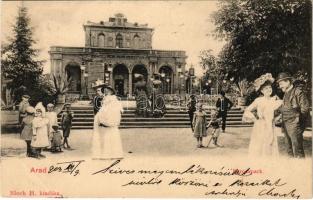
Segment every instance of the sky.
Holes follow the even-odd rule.
[[[28,12],[31,19],[31,25],[34,29],[34,39],[37,41],[36,48],[40,49],[40,53],[39,58],[46,60],[44,67],[44,73],[50,73],[50,61],[48,52],[51,46],[66,46],[83,47],[85,42],[83,26],[87,21],[97,22],[106,21],[112,16],[117,13],[123,13],[127,18],[129,22],[137,22],[140,24],[148,23],[149,27],[154,28],[152,44],[152,49],[169,50],[185,50],[188,57],[187,60],[187,69],[192,63],[196,70],[196,74],[200,75],[204,72],[199,65],[199,54],[201,50],[212,49],[214,55],[218,55],[225,42],[216,39],[213,35],[214,25],[211,16],[218,8],[216,1],[31,1],[27,1],[23,3],[28,8]],[[18,1],[13,2],[3,1],[1,7],[1,42],[6,44],[12,33],[12,26],[15,22],[19,5],[23,5]]]

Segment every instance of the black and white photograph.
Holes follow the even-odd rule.
[[[1,1],[1,8],[1,193],[1,197],[20,198],[190,198],[227,199],[234,198],[277,199],[292,199],[313,198],[312,155],[312,0],[275,0],[271,1],[251,0],[157,1],[101,1]]]

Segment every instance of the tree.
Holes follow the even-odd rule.
[[[219,56],[222,73],[227,75],[229,78],[233,77],[236,81],[246,78],[250,81],[255,79],[262,74],[269,72],[276,78],[279,72],[286,71],[294,75],[299,74],[303,77],[306,74],[309,85],[311,80],[311,57],[312,59],[311,46],[312,42],[311,33],[312,28],[311,23],[312,4],[310,0],[266,0],[262,1],[256,0],[230,0],[230,1],[220,1],[220,8],[213,16],[216,27],[216,36],[225,39],[227,43],[222,50]]]
[[[205,71],[206,69],[205,74],[203,78],[203,81],[206,82],[209,80],[211,81],[210,87],[217,87],[218,85],[218,90],[224,90],[225,92],[229,90],[230,86],[222,82],[226,78],[226,76],[227,75],[223,74],[221,66],[219,60],[212,54],[212,50],[210,48],[209,50],[205,50],[200,52],[200,57],[199,55],[200,61],[200,65]],[[206,84],[204,82],[203,86],[204,88]]]
[[[27,14],[27,9],[24,7],[20,7],[19,10],[18,15],[16,19],[16,23],[13,27],[13,38],[9,38],[10,43],[4,46],[1,53],[2,71],[5,77],[12,80],[8,85],[13,91],[25,86],[28,93],[35,89],[40,87],[40,77],[42,73],[42,67],[43,61],[35,60],[38,55],[38,50],[34,49],[32,45],[36,43],[32,38],[32,29],[29,24],[30,24],[30,19]]]

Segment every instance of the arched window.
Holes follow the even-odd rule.
[[[139,41],[140,37],[136,34],[134,37],[134,48],[139,48]]]
[[[123,38],[121,34],[119,32],[116,37],[116,47],[118,48],[122,48],[123,46]]]
[[[100,47],[104,47],[105,45],[105,35],[102,33],[101,32],[98,36],[98,46]]]

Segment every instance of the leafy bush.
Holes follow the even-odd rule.
[[[245,97],[250,94],[253,90],[253,85],[245,79],[242,80],[232,85],[232,89],[237,93],[237,95],[241,97]]]
[[[62,95],[66,94],[66,93],[69,89],[72,79],[70,78],[69,80],[65,74],[60,74],[58,75],[51,75],[50,80],[51,92],[55,95]]]

